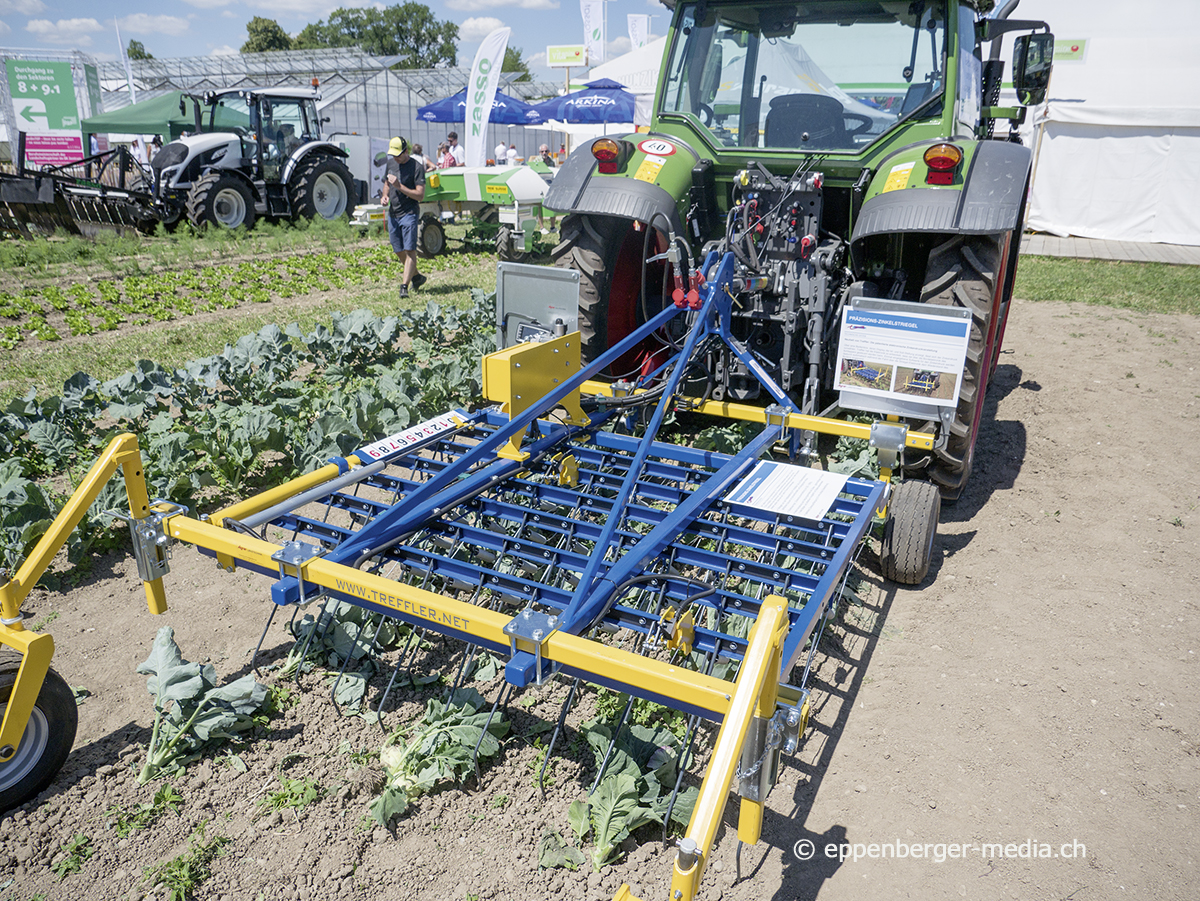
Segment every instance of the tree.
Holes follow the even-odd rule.
[[[413,1],[380,9],[338,8],[328,18],[306,26],[293,42],[296,49],[314,49],[359,46],[364,52],[379,56],[400,56],[396,68],[432,68],[457,65],[456,44],[459,26],[452,22],[438,20],[428,6]]]
[[[522,49],[511,46],[507,46],[505,56],[502,68],[502,72],[519,72],[523,74],[513,80],[519,82],[532,81],[532,76],[529,70],[527,62],[522,59]]]
[[[276,20],[255,16],[246,24],[248,39],[240,49],[240,53],[258,53],[294,49],[292,40]]]
[[[145,60],[154,59],[153,55],[146,51],[142,42],[131,39],[128,44],[126,55],[129,60]]]

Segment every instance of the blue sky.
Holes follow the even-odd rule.
[[[157,58],[235,53],[246,39],[245,25],[254,15],[276,20],[290,35],[298,32],[307,24],[324,18],[337,7],[388,5],[358,0],[171,0],[158,3],[110,0],[0,0],[0,47],[62,52],[77,49],[101,59],[115,59],[119,50],[113,20],[120,26],[121,39],[126,45],[131,38],[139,41]],[[494,28],[511,26],[510,45],[519,47],[537,79],[559,80],[563,71],[544,68],[545,45],[583,43],[583,29],[578,0],[434,0],[426,3],[438,18],[459,24],[458,64],[469,66],[480,40]],[[665,35],[671,13],[657,0],[608,0],[608,59],[630,50],[626,14],[644,12],[656,17],[650,21],[653,36]]]

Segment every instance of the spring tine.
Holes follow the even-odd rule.
[[[631,711],[635,698],[631,695],[625,709],[614,730],[612,738],[607,748],[594,782],[589,790],[589,796],[595,792],[605,772],[620,733]]]
[[[735,884],[741,880],[741,855],[744,843],[739,839],[736,847],[735,856]]]
[[[385,618],[385,614],[379,614],[378,619],[375,623],[374,633],[371,642],[363,656],[369,659],[374,651],[378,640],[380,629]],[[331,691],[331,698],[337,707],[336,696],[336,692],[341,680],[350,661],[353,657],[353,648],[351,653],[344,662]],[[358,637],[356,636],[354,642],[354,649],[358,648]]]
[[[471,662],[476,655],[478,649],[478,645],[469,645],[468,649],[461,660],[453,683],[451,689],[451,695],[461,687],[460,681],[465,682],[466,673],[468,672]]]
[[[334,599],[330,596],[323,606],[320,614],[314,623],[313,629],[311,630],[306,638],[300,654],[300,663],[297,667],[296,672],[293,680],[298,683],[301,670],[303,669],[303,663],[307,658],[308,650],[313,638],[317,633],[321,619],[325,617],[328,612],[329,605]],[[321,630],[323,636],[328,627],[327,621],[326,628]],[[332,622],[332,614],[328,619]]]
[[[418,634],[418,630],[412,628],[407,642],[397,661],[392,674],[377,706],[377,721],[380,728],[384,729],[382,718],[382,712],[389,694],[401,669]]]
[[[538,784],[540,792],[544,802],[546,798],[544,783],[544,775],[558,738],[564,726],[566,717],[571,707],[581,679],[577,677],[573,682],[565,702],[560,712],[556,725],[546,749],[546,753],[538,775]]]
[[[251,666],[253,672],[257,675],[259,674],[257,663],[257,659],[262,645],[275,615],[278,609],[278,605],[272,604],[270,613],[263,631],[252,655]]]
[[[491,708],[485,725],[476,743],[473,753],[472,760],[472,764],[475,774],[477,787],[479,785],[481,776],[478,764],[478,755],[484,737],[487,733],[494,717],[503,700],[512,688],[511,684],[506,682],[502,688]]]
[[[665,846],[667,841],[672,812],[680,790],[684,774],[690,762],[699,718],[694,714],[689,717],[684,740],[681,750],[676,762],[677,775],[664,818],[662,840]],[[714,652],[709,654],[704,670],[705,675],[710,675],[715,665],[717,656]]]
[[[354,647],[349,654],[347,654],[331,690],[331,699],[336,707],[337,706],[336,697],[336,693],[345,672],[353,656],[353,650],[357,648],[358,644],[356,638],[354,643]]]

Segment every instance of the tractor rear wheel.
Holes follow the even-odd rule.
[[[924,303],[957,307],[969,310],[973,319],[958,401],[947,442],[934,450],[934,458],[928,469],[928,477],[939,486],[943,501],[956,501],[965,486],[971,470],[994,348],[996,320],[996,289],[1008,235],[958,235],[934,248],[929,257],[921,299]]]
[[[196,180],[189,192],[187,202],[187,216],[192,225],[198,228],[214,225],[232,229],[239,227],[251,228],[255,220],[254,197],[249,187],[239,176],[228,173],[211,172]]]
[[[418,225],[417,240],[417,247],[419,255],[427,258],[437,256],[445,251],[446,245],[446,239],[445,232],[440,222],[432,214],[421,218]]]
[[[901,584],[918,585],[927,575],[932,557],[933,545],[940,513],[941,499],[937,487],[926,481],[909,481],[894,485],[881,544],[880,558],[882,574],[886,579]]]
[[[645,236],[629,219],[575,214],[562,221],[559,243],[552,252],[555,267],[574,269],[580,273],[579,316],[583,362],[597,358],[644,323],[647,311],[641,309],[642,259]],[[608,369],[612,377],[635,375],[649,351],[644,349],[624,356]],[[665,263],[657,262],[647,267],[646,282],[648,294],[661,291]],[[665,250],[665,241],[656,235],[650,246],[650,256]],[[648,296],[647,305],[651,316],[662,308],[662,301]]]
[[[337,158],[323,154],[309,155],[300,162],[291,177],[289,185],[293,214],[298,217],[330,220],[351,214],[354,206],[352,199],[355,195],[354,178],[346,165]]]
[[[498,258],[503,262],[527,263],[530,259],[532,254],[528,251],[518,251],[516,245],[516,231],[511,225],[501,225],[497,231],[496,240],[496,249]]]
[[[69,755],[77,730],[77,705],[70,688],[55,671],[49,670],[46,676],[19,746],[11,760],[0,765],[0,812],[10,810],[35,796],[49,785]],[[21,655],[7,649],[0,656],[0,702],[6,709],[22,660]]]

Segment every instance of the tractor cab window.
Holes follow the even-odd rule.
[[[718,146],[853,152],[870,144],[902,118],[940,115],[947,42],[944,3],[939,0],[907,2],[845,0],[841,2],[770,3],[729,5],[691,4],[682,11],[667,66],[667,82],[660,114],[682,114],[699,121]]]
[[[256,125],[252,118],[252,110],[246,97],[239,95],[225,95],[215,99],[209,109],[209,122],[208,131],[213,133],[226,132],[233,132],[243,137],[253,137]]]
[[[262,98],[261,105],[263,128],[263,140],[266,147],[266,159],[286,159],[299,147],[308,131],[304,107],[306,102],[299,99],[285,98]]]

